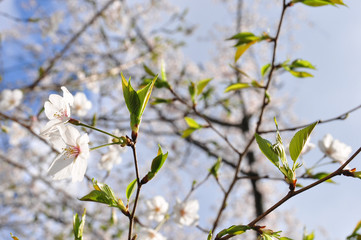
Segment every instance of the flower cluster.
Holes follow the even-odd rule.
[[[11,110],[20,105],[21,102],[23,97],[23,92],[18,89],[13,90],[7,89],[6,89],[2,91],[0,95],[0,109],[6,111]]]
[[[54,160],[48,170],[48,174],[52,176],[56,180],[64,179],[71,177],[73,182],[83,180],[87,166],[87,160],[89,156],[89,138],[87,134],[80,135],[79,131],[75,128],[66,124],[70,119],[71,113],[70,108],[75,102],[72,94],[68,91],[66,87],[61,87],[63,93],[63,97],[56,94],[51,94],[49,97],[49,101],[46,101],[44,105],[44,110],[49,121],[39,135],[46,137],[55,148],[60,150],[61,152]]]
[[[320,140],[318,144],[320,149],[325,155],[329,157],[335,161],[339,162],[342,164],[348,159],[352,151],[352,148],[344,143],[343,143],[338,140],[333,138],[330,134],[326,134],[322,140]]]

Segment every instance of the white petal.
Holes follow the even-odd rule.
[[[57,180],[63,179],[71,177],[71,171],[73,159],[72,158],[68,158],[64,151],[63,152],[55,158],[55,159],[51,165],[48,170],[48,174],[53,176],[54,179]]]
[[[77,140],[80,135],[79,131],[74,127],[66,125],[63,126],[65,127],[59,128],[59,130],[60,134],[65,143],[70,146],[77,146]]]
[[[83,180],[87,167],[87,159],[79,155],[77,159],[75,161],[73,165],[72,171],[71,176],[72,174],[72,182],[81,181]]]
[[[74,98],[72,94],[70,93],[66,87],[62,86],[61,88],[63,92],[63,97],[65,101],[66,102],[71,106],[72,106],[74,102]]]

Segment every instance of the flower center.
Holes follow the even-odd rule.
[[[54,118],[56,118],[62,121],[64,121],[68,120],[69,117],[66,109],[61,109],[57,112],[53,114]]]
[[[64,149],[66,157],[68,158],[72,158],[76,159],[80,153],[81,152],[79,146],[68,146]]]
[[[187,213],[185,209],[181,209],[180,212],[181,217],[184,217]]]

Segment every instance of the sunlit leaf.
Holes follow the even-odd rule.
[[[291,68],[303,68],[316,69],[309,61],[301,59],[297,59],[293,61],[290,65]]]
[[[209,170],[210,173],[217,179],[218,179],[218,172],[220,168],[222,160],[223,159],[219,157],[216,162]]]
[[[250,84],[248,83],[236,83],[234,84],[233,84],[229,86],[225,89],[225,93],[226,92],[242,89],[251,87],[250,86]]]
[[[289,148],[290,155],[292,160],[295,161],[297,160],[303,148],[306,144],[308,139],[309,139],[310,135],[317,124],[319,122],[316,122],[304,128],[296,133],[293,137],[290,143]]]
[[[272,64],[267,64],[263,66],[262,65],[261,72],[262,77],[263,77],[269,72],[271,65]]]
[[[313,77],[313,75],[307,72],[301,71],[297,71],[289,70],[290,73],[294,76],[299,78],[312,77]]]
[[[255,137],[258,145],[263,154],[278,168],[279,168],[280,162],[279,164],[279,159],[277,154],[272,148],[272,144],[268,140],[264,139],[260,136],[257,134],[255,134]]]
[[[137,179],[135,179],[127,186],[126,191],[126,197],[128,201],[129,201],[129,200],[135,189],[135,186],[137,182]]]
[[[218,233],[216,237],[217,239],[222,237],[223,236],[228,234],[234,236],[234,235],[238,235],[242,234],[248,230],[253,229],[246,225],[232,225],[232,226],[226,229],[224,229]]]
[[[186,117],[184,118],[187,124],[190,128],[194,128],[197,129],[202,127],[201,125],[197,123],[194,119],[189,117]]]
[[[236,51],[234,59],[235,62],[239,61],[238,60],[250,46],[257,42],[258,41],[252,41],[250,42],[245,44],[239,45],[236,47]]]
[[[196,93],[197,92],[196,94],[197,96],[201,94],[202,93],[204,89],[212,79],[213,78],[210,78],[202,80],[197,83],[197,89]]]

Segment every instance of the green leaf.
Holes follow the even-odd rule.
[[[273,150],[272,145],[268,140],[264,139],[260,136],[257,134],[255,134],[255,137],[258,145],[263,154],[264,154],[278,169],[280,165],[279,160],[277,153]]]
[[[74,240],[82,240],[83,238],[83,231],[85,223],[85,218],[86,210],[85,208],[81,219],[79,219],[77,212],[74,216],[73,221],[73,226]]]
[[[250,46],[256,43],[258,41],[252,41],[246,44],[238,45],[237,46],[236,51],[234,59],[234,62],[237,62],[238,60]]]
[[[212,240],[212,231],[211,229],[207,237],[207,240]]]
[[[187,124],[190,128],[196,128],[194,129],[202,128],[202,126],[196,122],[193,118],[187,117],[184,118]]]
[[[248,230],[253,229],[246,225],[232,225],[232,226],[226,229],[224,229],[217,234],[216,238],[220,238],[226,234],[234,236],[234,235],[238,235],[242,234]]]
[[[190,82],[189,87],[188,85],[188,90],[191,97],[192,102],[195,103],[196,99],[195,100],[196,92],[196,86],[194,82]]]
[[[264,77],[269,71],[271,66],[270,62],[269,64],[267,64],[263,66],[262,65],[261,72],[262,77]]]
[[[290,70],[288,71],[294,76],[300,78],[313,77],[313,75],[307,72],[302,71],[298,71]]]
[[[164,163],[167,158],[168,154],[168,152],[165,154],[162,153],[162,150],[160,145],[158,145],[159,147],[158,154],[153,160],[151,166],[151,172],[155,174],[160,170]]]
[[[163,81],[167,81],[167,78],[165,68],[165,64],[163,59],[161,62],[161,77]]]
[[[149,67],[144,64],[143,63],[143,67],[146,73],[153,77],[157,76],[156,75]]]
[[[197,83],[197,89],[196,93],[197,91],[196,95],[198,96],[202,93],[204,89],[212,79],[213,78],[210,78],[202,80]]]
[[[152,82],[148,83],[145,87],[137,91],[137,94],[139,98],[141,108],[139,114],[140,118],[143,113],[148,102],[153,88],[154,84],[158,77],[158,75],[157,75],[153,78]]]
[[[154,100],[150,103],[153,105],[165,103],[168,104],[173,102],[173,99],[168,99],[158,98],[154,98]]]
[[[132,115],[132,113],[137,115],[139,113],[140,109],[140,101],[137,93],[132,87],[130,83],[130,79],[129,79],[128,83],[121,72],[122,83],[123,93],[126,104],[129,111]]]
[[[313,232],[309,234],[307,234],[304,232],[303,236],[303,240],[314,240],[314,232]]]
[[[216,162],[209,170],[210,173],[217,179],[218,179],[218,173],[222,160],[223,159],[219,157]]]
[[[186,138],[190,136],[193,132],[199,129],[200,128],[187,128],[187,129],[183,131],[182,136],[182,138]]]
[[[306,144],[309,137],[315,127],[318,123],[319,122],[316,122],[304,128],[296,133],[292,139],[289,146],[289,150],[291,158],[294,162],[297,161],[298,158],[303,148]]]
[[[236,83],[234,84],[233,84],[229,86],[225,89],[225,93],[226,92],[242,89],[251,87],[250,86],[250,84],[248,83]]]
[[[235,35],[228,39],[226,40],[238,40],[237,44],[234,46],[236,47],[240,45],[246,44],[252,42],[252,41],[256,41],[260,39],[260,37],[256,36],[252,33],[248,32],[242,32]]]
[[[328,0],[293,0],[294,3],[300,2],[304,4],[312,7],[316,7],[330,5],[335,5],[334,3]]]
[[[135,186],[137,182],[137,179],[135,179],[127,186],[126,191],[126,196],[128,202],[135,189]]]
[[[323,179],[323,178],[328,176],[330,173],[325,172],[321,172],[316,174],[311,175],[311,178],[321,180],[319,179]],[[331,183],[336,183],[331,179],[329,179],[327,180],[325,181]]]
[[[94,190],[90,192],[90,193],[79,199],[81,201],[89,201],[101,203],[106,204],[110,206],[114,206],[114,202],[113,201],[105,192],[97,190]]]
[[[303,68],[314,69],[314,70],[316,69],[309,61],[300,59],[297,59],[293,61],[290,65],[291,68]]]

